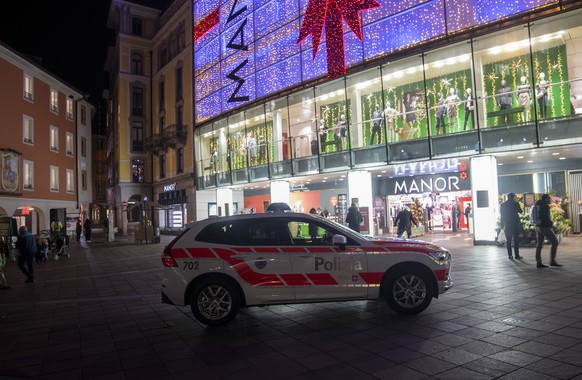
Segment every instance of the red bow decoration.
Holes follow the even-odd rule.
[[[313,57],[315,59],[320,42],[324,26],[325,26],[325,32],[328,72],[329,79],[341,76],[346,73],[343,34],[343,26],[342,19],[345,20],[349,27],[355,34],[357,38],[361,41],[363,37],[360,19],[359,12],[363,10],[379,7],[381,5],[375,0],[310,0],[307,9],[300,31],[299,37],[297,43],[299,43],[310,34],[312,35]]]

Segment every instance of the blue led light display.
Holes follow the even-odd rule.
[[[298,44],[299,32],[310,0],[193,0],[193,16],[195,26],[207,16],[219,14],[218,20],[210,18],[199,24],[204,30],[198,29],[198,37],[194,44],[194,77],[196,122],[198,123],[257,99],[310,80],[326,76],[328,68],[325,35],[325,30],[314,60],[310,36]],[[559,0],[530,0],[510,1],[488,0],[376,0],[381,6],[360,12],[363,35],[361,42],[344,22],[343,31],[345,66],[349,67],[383,55],[441,37],[447,34],[485,24],[553,3]]]

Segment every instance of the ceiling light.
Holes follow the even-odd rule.
[[[556,156],[554,155],[559,155],[560,153],[559,152],[555,152],[551,154],[553,155]]]
[[[381,173],[386,173],[386,170],[382,170]]]
[[[382,174],[377,174],[377,177],[382,177]]]
[[[559,157],[559,160],[564,160],[567,158],[565,157]]]
[[[322,183],[328,182],[326,180],[322,180]]]
[[[532,163],[533,161],[532,160],[528,160],[527,163]]]
[[[503,166],[503,163],[498,163],[498,166]]]
[[[522,159],[525,157],[523,156],[517,156],[517,159]]]

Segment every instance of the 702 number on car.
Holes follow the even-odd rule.
[[[184,263],[183,270],[199,270],[199,262],[197,261],[185,261]]]

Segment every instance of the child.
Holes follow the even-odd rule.
[[[48,261],[48,254],[49,246],[48,241],[46,238],[42,238],[40,239],[41,253],[41,261]]]

